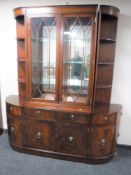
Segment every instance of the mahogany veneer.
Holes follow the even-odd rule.
[[[117,25],[119,9],[111,6],[85,5],[73,5],[71,6],[30,7],[28,8],[18,8],[14,10],[15,16],[17,23],[17,37],[18,59],[18,80],[19,96],[9,96],[6,100],[8,128],[9,139],[11,147],[17,151],[32,154],[67,160],[78,161],[88,163],[105,163],[113,157],[118,133],[121,109],[121,105],[114,104],[110,104],[114,64],[116,39]],[[75,40],[76,46],[78,42],[86,44],[83,49],[77,48],[81,55],[77,57],[77,62],[71,55],[75,46],[69,44]],[[83,36],[81,33],[85,33],[88,29],[88,36],[82,40],[78,35]],[[73,29],[72,26],[76,28],[73,34],[73,39],[69,36]],[[47,35],[52,30],[56,31],[56,35]],[[44,44],[50,36],[53,36],[49,43]],[[52,59],[50,55],[53,53],[54,47],[56,51]],[[51,48],[50,42],[57,43]],[[78,28],[80,30],[75,39],[75,32],[78,32]],[[87,56],[84,49],[90,52]],[[87,47],[90,41],[90,51]],[[45,55],[48,50],[47,45],[49,46],[49,53]],[[49,83],[49,88],[47,80],[50,76]],[[83,56],[82,61],[80,56]],[[81,91],[78,90],[81,86]],[[48,55],[48,58],[44,58]],[[55,58],[55,60],[50,60]]]

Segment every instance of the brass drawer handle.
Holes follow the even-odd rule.
[[[74,114],[71,114],[70,117],[72,120],[75,118]]]
[[[40,115],[41,113],[41,111],[39,109],[37,112],[37,115]]]
[[[13,111],[13,107],[10,107],[10,111]]]
[[[101,146],[104,146],[106,142],[106,139],[104,138],[103,137],[100,141]]]
[[[14,132],[15,129],[14,126],[10,126],[10,129],[11,133]]]
[[[42,133],[41,132],[37,132],[37,136],[36,137],[39,141],[41,139],[42,135]]]
[[[106,116],[105,115],[104,120],[106,123],[109,121],[109,118]]]
[[[74,137],[70,136],[68,137],[70,138],[68,138],[71,143],[74,139]]]

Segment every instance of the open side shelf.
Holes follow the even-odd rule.
[[[117,41],[109,38],[100,38],[100,42],[107,43],[115,43]]]
[[[98,65],[101,66],[114,66],[114,62],[98,62]]]

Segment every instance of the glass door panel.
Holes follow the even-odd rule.
[[[62,101],[66,102],[81,103],[87,103],[88,97],[89,78],[90,70],[91,47],[92,31],[92,27],[93,23],[92,18],[86,17],[65,17],[64,20],[64,28],[63,49],[63,84]]]
[[[32,86],[32,97],[35,98],[41,98],[45,100],[55,100],[56,82],[56,33],[56,18],[54,17],[43,17],[39,18],[32,18],[31,21],[31,58]]]

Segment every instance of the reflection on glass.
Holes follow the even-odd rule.
[[[90,68],[90,54],[91,46],[92,26],[92,20],[91,18],[83,17],[68,17],[64,18],[64,44],[63,65],[63,93],[62,100],[67,102],[74,102],[87,103],[88,93],[89,76]]]
[[[55,83],[56,55],[56,19],[53,17],[45,17],[41,18],[32,18],[31,21],[31,46],[32,74],[32,97],[35,98],[42,98],[45,100],[55,100]]]

